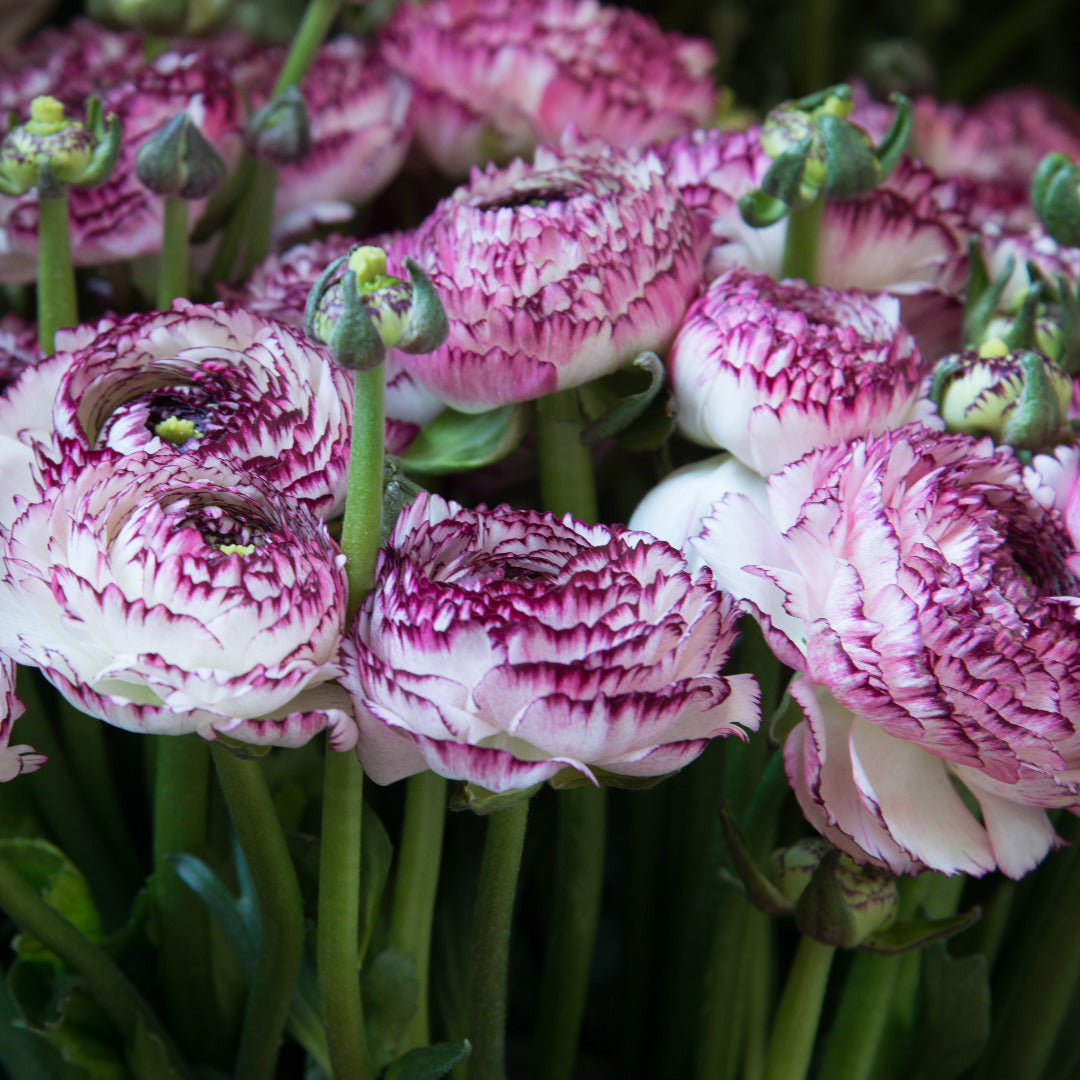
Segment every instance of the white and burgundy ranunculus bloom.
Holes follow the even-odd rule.
[[[462,411],[477,412],[508,403],[533,399],[611,373],[643,350],[665,351],[700,282],[701,231],[653,153],[633,154],[593,143],[573,148],[540,147],[532,166],[518,159],[505,169],[488,168],[441,202],[414,234],[410,253],[430,277],[451,325],[447,342],[432,353],[401,358],[407,369],[444,401]]]
[[[914,424],[886,435],[812,453],[768,480],[766,510],[737,495],[721,499],[696,545],[721,582],[756,615],[779,658],[799,671],[791,691],[806,716],[785,741],[787,777],[809,822],[844,851],[904,874],[925,868],[980,875],[996,868],[1016,878],[1031,870],[1058,841],[1044,811],[1080,805],[1080,638],[1077,615],[1080,587],[1059,491],[990,440],[938,433]],[[970,810],[957,786],[974,798],[979,811]]]
[[[570,123],[581,133],[618,146],[647,145],[708,124],[715,109],[716,89],[710,74],[716,56],[709,42],[662,31],[652,18],[631,10],[585,0],[435,0],[427,3],[403,2],[379,34],[380,49],[390,64],[405,74],[416,88],[416,134],[419,145],[441,170],[452,176],[464,176],[472,165],[530,155],[538,144],[557,141]]]
[[[692,305],[667,358],[679,430],[697,443],[726,449],[759,474],[769,475],[813,448],[900,426],[931,409],[921,403],[920,388],[928,373],[910,332],[899,323],[899,305],[896,297],[805,286],[801,281],[776,282],[767,276],[734,269],[714,281],[705,294]]]
[[[349,377],[335,365],[327,349],[307,339],[300,330],[228,304],[196,305],[180,299],[169,312],[138,314],[104,324],[96,337],[70,356],[54,408],[55,434],[64,460],[78,462],[91,451],[108,448],[119,453],[170,451],[192,461],[231,461],[233,466],[262,477],[280,492],[329,516],[342,505],[348,462],[352,401]]]
[[[330,262],[349,253],[356,245],[356,241],[334,234],[324,240],[295,245],[279,255],[268,256],[256,269],[244,285],[236,290],[220,290],[226,297],[253,313],[303,327],[306,301],[312,287]],[[390,347],[384,360],[385,380],[386,451],[392,454],[402,454],[422,427],[445,408],[443,402],[422,386],[402,365],[402,353]],[[387,254],[388,273],[401,278],[407,277],[402,260],[408,253],[409,234],[397,233],[371,239],[365,243],[383,248]]]
[[[19,510],[0,548],[0,653],[37,668],[79,709],[128,730],[165,734],[197,733],[212,739],[220,732],[247,742],[298,746],[329,724],[336,740],[348,746],[355,737],[346,696],[330,683],[338,674],[337,651],[345,613],[344,561],[322,523],[309,509],[225,468],[192,467],[170,456],[100,452],[70,481],[46,490]]]
[[[24,713],[25,708],[15,695],[15,664],[6,657],[0,655],[0,782],[6,782],[22,774],[36,771],[47,761],[46,757],[33,751],[31,746],[24,744],[10,745],[12,724]]]
[[[469,510],[424,494],[399,517],[391,542],[379,553],[378,588],[369,595],[343,643],[343,683],[354,699],[360,731],[358,752],[366,773],[382,785],[425,769],[497,792],[528,787],[569,769],[593,781],[665,775],[696,758],[711,738],[757,729],[760,719],[757,687],[752,675],[720,675],[735,637],[735,613],[730,599],[715,589],[708,570],[692,573],[673,548],[642,533],[507,508]]]
[[[135,172],[135,157],[142,144],[178,113],[186,110],[194,123],[229,165],[238,160],[242,148],[239,130],[241,111],[240,98],[225,61],[204,51],[185,53],[165,52],[150,63],[142,63],[140,46],[134,45],[139,64],[111,62],[94,71],[90,88],[83,77],[64,81],[68,65],[58,68],[53,85],[34,90],[36,94],[48,93],[62,101],[74,118],[83,116],[85,95],[92,91],[100,96],[104,113],[118,116],[123,135],[119,157],[109,179],[99,187],[70,190],[70,231],[73,262],[78,266],[106,263],[156,251],[160,247],[163,221],[162,200],[142,185]],[[0,282],[29,282],[35,278],[38,223],[37,193],[34,189],[16,198],[0,196]],[[11,105],[21,120],[27,114],[32,95]],[[195,201],[190,217],[194,221],[203,202]],[[19,82],[37,87],[41,79]]]
[[[13,382],[23,370],[40,360],[40,352],[37,341],[37,328],[35,324],[25,321],[12,312],[0,317],[0,392]]]

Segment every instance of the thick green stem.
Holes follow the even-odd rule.
[[[122,1035],[130,1038],[138,1029],[156,1038],[167,1051],[174,1066],[181,1076],[188,1076],[187,1067],[158,1018],[128,979],[109,957],[57,911],[44,902],[37,892],[0,855],[0,907],[20,928],[48,948],[82,976],[90,995]],[[140,1055],[133,1055],[129,1061],[134,1074],[142,1080],[158,1080],[160,1073]]]
[[[262,769],[257,759],[241,759],[217,742],[211,747],[214,763],[236,835],[251,874],[259,908],[262,932],[256,972],[247,997],[234,1080],[270,1080],[274,1076],[279,1050],[302,955],[304,931],[301,897],[296,875]]]
[[[512,917],[527,823],[528,799],[523,798],[489,815],[474,916],[471,965],[469,1034],[473,1047],[468,1067],[469,1080],[505,1080],[505,1032],[508,998],[508,970]]]
[[[601,788],[585,787],[559,792],[554,908],[551,918],[547,949],[539,995],[533,1058],[533,1075],[539,1080],[569,1080],[573,1075],[578,1039],[583,1016],[601,903],[606,823],[606,792]]]
[[[163,201],[164,220],[162,249],[160,255],[158,291],[156,301],[158,310],[167,310],[175,298],[188,296],[188,268],[189,252],[188,229],[188,201],[180,196],[166,196]]]
[[[346,570],[349,594],[349,621],[374,584],[376,560],[379,546],[383,503],[383,472],[385,431],[384,406],[384,368],[381,364],[371,369],[355,372],[353,423],[345,510],[342,528],[341,547],[347,557]]]
[[[828,977],[836,947],[822,944],[804,935],[801,939],[777,1009],[771,1034],[765,1071],[765,1080],[804,1080],[808,1073],[816,1039]]]
[[[266,161],[260,161],[256,164],[254,176],[244,204],[247,229],[241,276],[247,278],[269,252],[273,219],[274,204],[278,172],[276,167]]]
[[[801,278],[811,285],[817,284],[817,257],[820,226],[825,204],[824,196],[819,196],[813,203],[803,208],[791,211],[787,218],[785,244],[780,273],[781,278]]]
[[[597,495],[590,448],[582,444],[580,437],[582,426],[576,390],[570,389],[555,392],[536,401],[535,433],[540,480],[541,500],[544,509],[560,516],[569,513],[579,520],[591,523],[598,521]]]
[[[444,822],[447,804],[446,780],[428,770],[407,780],[405,810],[390,926],[390,945],[412,956],[418,989],[418,1006],[397,1046],[400,1053],[429,1043],[429,970],[432,929],[441,859]]]
[[[362,795],[363,772],[353,751],[336,752],[327,746],[323,794],[323,824],[320,848],[317,953],[319,995],[327,1030],[331,1062],[336,1080],[366,1080],[374,1075],[368,1056],[360,990],[359,933]]]
[[[208,910],[199,897],[185,885],[168,861],[172,855],[188,853],[202,858],[206,843],[209,790],[209,746],[201,737],[193,734],[184,736],[159,736],[155,764],[153,836],[153,872],[151,892],[162,929],[158,952],[158,975],[172,1026],[189,1055],[219,1061],[225,1050],[225,1034],[216,997],[209,989],[214,985],[211,958],[211,934]]]
[[[40,196],[38,204],[39,216],[37,298],[39,348],[44,356],[52,355],[55,348],[55,334],[58,329],[77,326],[78,318],[75,278],[69,238],[69,207],[66,189],[61,186],[61,194],[54,196]]]
[[[831,1080],[870,1080],[889,1017],[891,1003],[904,960],[899,956],[882,956],[861,952],[854,958],[846,980],[838,1012],[827,1041],[820,1075]]]

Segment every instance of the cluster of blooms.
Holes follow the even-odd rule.
[[[945,431],[929,395],[935,362],[962,349],[963,294],[972,248],[992,271],[1030,263],[1075,291],[1080,263],[1053,243],[1016,196],[1017,184],[1047,148],[1080,154],[1080,124],[1031,94],[1004,95],[969,113],[916,102],[916,149],[873,191],[824,205],[815,285],[779,279],[787,223],[752,230],[738,210],[772,165],[760,132],[705,129],[715,104],[708,47],[591,0],[436,0],[402,5],[370,46],[345,37],[324,46],[305,84],[314,148],[306,162],[282,169],[275,210],[285,229],[343,217],[399,172],[411,140],[448,174],[470,176],[413,230],[380,238],[392,275],[410,258],[432,279],[450,322],[447,343],[423,356],[387,351],[387,446],[397,453],[444,407],[471,414],[565,390],[611,374],[644,350],[664,355],[681,435],[728,454],[674,474],[642,502],[628,529],[422,497],[401,516],[377,569],[379,586],[347,627],[343,562],[325,523],[342,509],[352,407],[350,378],[300,330],[308,289],[355,241],[338,236],[276,253],[219,303],[106,320],[62,335],[57,356],[29,367],[0,402],[2,741],[16,712],[11,661],[36,667],[81,709],[129,729],[297,746],[323,727],[382,784],[426,768],[499,792],[573,774],[595,781],[671,773],[699,754],[708,738],[758,727],[757,690],[750,675],[722,676],[740,611],[756,616],[777,656],[798,673],[790,692],[805,714],[784,745],[788,776],[809,821],[847,853],[894,870],[1024,874],[1056,841],[1044,809],[1080,806],[1080,707],[1078,454],[1063,450],[1024,465],[1009,447]],[[232,38],[134,63],[131,37],[78,29],[95,44],[76,65],[70,39],[51,34],[0,79],[0,104],[21,112],[41,92],[75,103],[96,90],[125,124],[125,149],[110,181],[72,197],[75,260],[84,266],[154,250],[161,204],[136,184],[132,163],[140,139],[185,107],[228,162],[240,153],[241,100],[265,101],[279,57]],[[0,199],[0,281],[33,276],[34,194]],[[26,366],[23,327],[0,328],[0,371]],[[41,763],[26,748],[8,747],[0,776]],[[881,127],[879,107],[863,101],[854,114],[871,132]],[[1018,269],[1001,300],[1016,301],[1026,284]],[[986,155],[1005,130],[1017,153]]]

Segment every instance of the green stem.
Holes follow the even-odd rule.
[[[315,55],[325,38],[341,6],[341,0],[310,0],[274,87],[271,98],[276,97],[291,86],[298,84],[310,66]]]
[[[1022,967],[1018,969],[1005,1007],[995,1023],[994,1038],[985,1059],[988,1065],[983,1075],[990,1080],[1039,1080],[1043,1075],[1060,1028],[1080,981],[1080,922],[1076,914],[1080,906],[1080,849],[1074,847],[1064,854],[1067,870],[1051,909],[1039,927],[1039,934],[1030,936]]]
[[[581,521],[593,523],[598,520],[597,496],[590,448],[581,443],[580,436],[582,428],[576,389],[555,392],[536,401],[535,433],[540,480],[541,501],[544,509],[560,516],[569,513]]]
[[[554,905],[539,995],[533,1057],[533,1075],[539,1080],[571,1080],[585,1003],[601,903],[606,823],[606,793],[602,788],[584,787],[559,792]]]
[[[446,781],[435,773],[427,771],[409,778],[407,782],[405,810],[390,926],[390,945],[412,956],[418,991],[418,1006],[397,1046],[400,1053],[429,1043],[429,971],[432,930],[441,859],[443,831],[447,802]]]
[[[184,884],[169,862],[171,855],[188,853],[202,858],[206,844],[209,791],[209,746],[200,736],[158,736],[155,764],[153,834],[153,874],[150,891],[163,929],[158,950],[158,975],[171,1023],[187,1053],[210,1061],[224,1058],[226,1038],[216,997],[212,992],[211,933],[207,908],[196,894]]]
[[[890,1006],[904,960],[898,956],[880,956],[860,951],[854,959],[846,980],[837,1015],[827,1041],[820,1075],[831,1080],[870,1080],[890,1013]]]
[[[744,955],[748,961],[746,980],[746,997],[742,1080],[764,1080],[768,1050],[768,1026],[774,990],[773,975],[775,968],[773,926],[771,918],[755,908],[747,911],[746,936]]]
[[[702,1000],[694,1061],[694,1075],[700,1080],[736,1080],[744,1049],[744,1038],[749,1001],[746,992],[746,979],[761,977],[765,974],[747,963],[750,943],[746,932],[751,912],[748,902],[741,896],[732,893],[722,898],[721,907],[715,920],[701,987]]]
[[[69,236],[69,208],[66,188],[61,187],[61,195],[39,197],[38,207],[39,213],[37,300],[39,346],[43,356],[51,355],[55,349],[55,334],[58,329],[78,325],[78,315],[75,279]]]
[[[817,284],[817,257],[820,226],[825,204],[824,196],[820,196],[808,206],[792,211],[788,214],[784,249],[780,273],[781,278],[801,278],[811,285]]]
[[[512,917],[528,814],[528,798],[523,798],[496,811],[489,816],[474,916],[471,965],[469,1034],[473,1047],[468,1068],[469,1080],[505,1080],[505,1031],[508,997],[508,967]]]
[[[242,276],[247,278],[269,252],[278,170],[269,162],[259,161],[256,165],[253,180],[244,204],[246,208],[247,229],[242,271]]]
[[[233,269],[245,240],[248,224],[250,191],[253,185],[258,162],[253,157],[247,156],[241,160],[234,179],[230,179],[221,195],[222,200],[230,197],[233,201],[227,210],[228,218],[212,260],[206,282],[207,287],[212,289],[215,284],[230,281]]]
[[[0,906],[17,925],[62,959],[64,963],[82,976],[91,997],[122,1035],[129,1037],[140,1030],[156,1038],[166,1050],[175,1069],[183,1076],[188,1076],[187,1068],[160,1021],[125,975],[106,954],[52,907],[0,855]],[[157,1080],[161,1073],[141,1055],[132,1055],[128,1063],[137,1077],[143,1080]]]
[[[175,298],[188,296],[188,268],[189,252],[188,229],[188,201],[179,196],[166,196],[163,203],[164,220],[162,249],[160,254],[158,292],[156,301],[158,310],[167,310]]]
[[[801,939],[776,1012],[766,1061],[765,1080],[803,1080],[807,1076],[815,1044],[829,974],[836,947],[822,944],[804,935]]]
[[[349,622],[374,584],[376,560],[379,546],[383,503],[383,471],[385,428],[384,411],[384,368],[381,364],[371,369],[355,373],[353,422],[345,509],[342,527],[341,547],[347,557],[346,567],[349,595]]]
[[[271,1080],[274,1074],[282,1037],[302,956],[304,933],[302,902],[296,875],[260,763],[254,759],[241,759],[219,743],[213,743],[211,751],[232,824],[249,867],[259,908],[262,931],[256,972],[247,997],[234,1080]]]
[[[333,1075],[337,1080],[366,1080],[374,1075],[368,1056],[360,990],[359,935],[362,799],[363,772],[353,751],[336,752],[328,746],[326,751],[323,796],[323,822],[319,866],[317,965],[320,1001],[326,1024]]]

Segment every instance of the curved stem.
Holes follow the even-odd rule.
[[[40,196],[38,204],[39,216],[37,296],[38,326],[38,343],[43,356],[51,355],[55,349],[55,334],[58,329],[78,325],[78,315],[75,280],[69,237],[69,209],[67,191],[62,187],[58,196]]]
[[[188,291],[188,266],[189,252],[188,229],[188,201],[179,196],[166,196],[163,204],[164,220],[162,249],[160,255],[158,289],[156,301],[158,310],[167,310],[174,299],[186,296]]]
[[[555,879],[556,891],[538,1003],[532,1074],[539,1080],[570,1080],[573,1073],[601,904],[606,818],[606,793],[602,788],[583,787],[558,793],[558,830]]]
[[[301,898],[298,881],[259,761],[239,758],[218,742],[211,745],[214,764],[236,834],[250,870],[259,907],[261,931],[258,963],[246,1004],[234,1080],[271,1080],[274,1074],[282,1037],[302,956],[304,930]]]
[[[770,1039],[764,1080],[803,1080],[807,1076],[816,1039],[828,977],[836,947],[822,944],[804,935],[801,940],[777,1009]]]
[[[443,831],[447,802],[446,781],[435,773],[428,771],[410,777],[407,783],[405,811],[390,927],[390,945],[412,956],[418,988],[418,1006],[397,1046],[400,1053],[429,1043],[429,971],[432,928],[441,860]]]
[[[166,1048],[172,1063],[182,1076],[188,1076],[187,1067],[158,1018],[124,974],[107,955],[58,912],[48,905],[30,885],[0,855],[0,906],[19,927],[53,952],[82,976],[93,999],[125,1037],[140,1029],[152,1035]],[[153,1080],[160,1075],[156,1068],[133,1055],[128,1063],[140,1080]]]
[[[528,813],[528,798],[523,798],[489,815],[474,916],[473,941],[471,964],[469,1036],[473,1044],[468,1070],[469,1080],[505,1080],[505,1029],[507,1006],[509,947],[512,918]]]
[[[207,742],[194,734],[182,736],[159,736],[155,764],[153,834],[153,872],[151,892],[162,926],[169,929],[161,937],[158,953],[158,974],[171,1022],[188,1052],[202,1051],[202,1058],[213,1058],[224,1054],[225,1035],[215,994],[207,991],[213,984],[209,915],[201,899],[183,883],[168,861],[172,855],[186,853],[202,856],[206,841],[210,754]]]
[[[359,950],[360,871],[363,773],[354,752],[336,752],[326,747],[323,798],[323,823],[320,847],[317,952],[317,966],[320,1001],[326,1023],[333,1076],[339,1080],[365,1080],[374,1076],[368,1056],[360,988]]]
[[[813,203],[803,208],[791,211],[787,218],[785,244],[780,273],[781,278],[800,278],[810,285],[817,284],[817,257],[820,226],[825,204],[824,196],[819,196]]]

